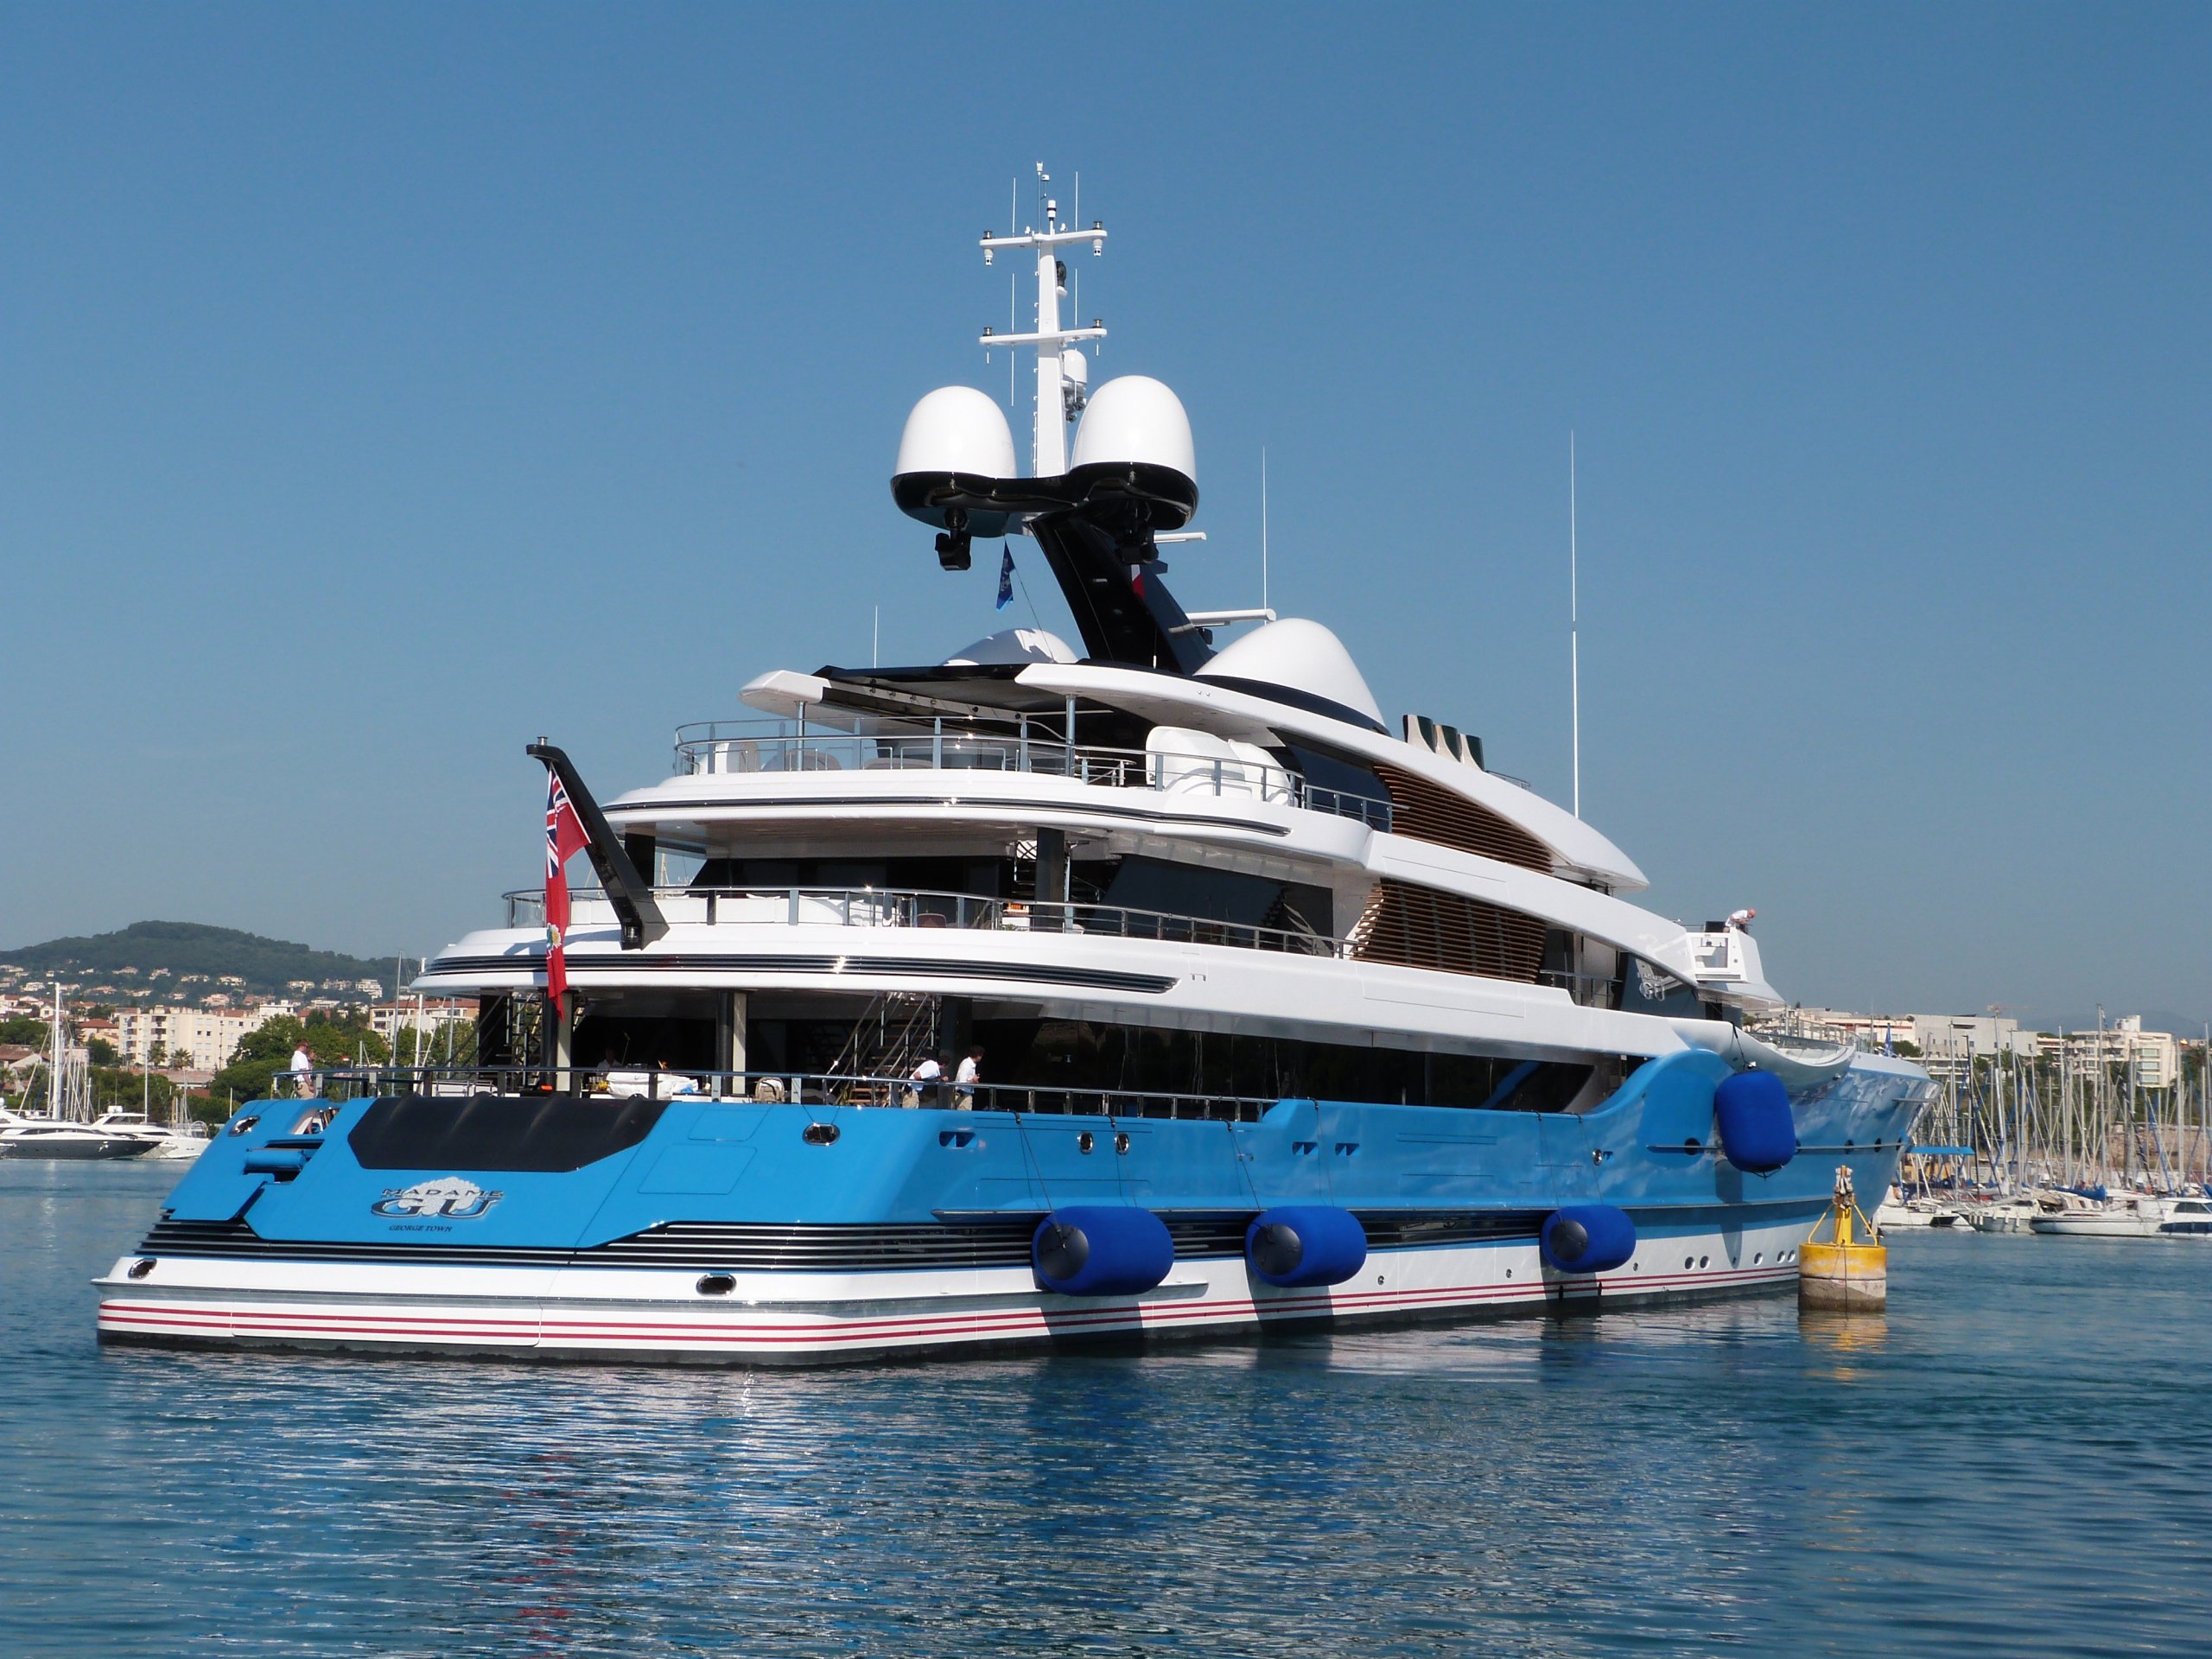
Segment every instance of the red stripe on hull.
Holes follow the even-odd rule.
[[[1105,1334],[1197,1324],[1262,1325],[1285,1319],[1428,1311],[1585,1298],[1595,1293],[1669,1294],[1679,1290],[1736,1288],[1788,1281],[1794,1270],[1764,1269],[1507,1286],[1470,1286],[1301,1296],[1257,1302],[1247,1297],[1151,1305],[1125,1303],[1096,1308],[1023,1308],[988,1313],[895,1316],[836,1321],[699,1322],[684,1320],[476,1316],[264,1309],[251,1304],[111,1302],[102,1305],[99,1322],[101,1332],[224,1339],[358,1341],[365,1344],[431,1343],[459,1349],[479,1344],[571,1350],[705,1351],[753,1349],[763,1351],[1040,1338],[1071,1334]]]

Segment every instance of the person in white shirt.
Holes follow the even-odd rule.
[[[302,1039],[296,1046],[289,1063],[289,1074],[298,1096],[306,1097],[315,1094],[314,1060]]]
[[[1758,912],[1751,908],[1741,908],[1733,912],[1727,917],[1726,925],[1730,930],[1748,933]]]
[[[925,1054],[910,1073],[909,1086],[903,1105],[919,1106],[925,1096],[933,1094],[941,1087],[944,1073],[940,1058],[933,1054]]]
[[[954,1109],[972,1110],[980,1072],[980,1065],[984,1052],[982,1046],[977,1046],[970,1048],[959,1063],[954,1080]]]

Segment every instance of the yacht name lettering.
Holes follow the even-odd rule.
[[[419,1183],[403,1189],[387,1189],[371,1207],[372,1213],[385,1218],[444,1218],[465,1220],[480,1217],[504,1196],[500,1191],[486,1191],[463,1178],[448,1177]]]

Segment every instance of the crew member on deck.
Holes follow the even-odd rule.
[[[1758,912],[1753,908],[1746,907],[1733,911],[1726,918],[1726,925],[1728,930],[1748,933]]]
[[[905,1105],[918,1106],[941,1089],[944,1074],[943,1064],[940,1056],[925,1053],[909,1075],[910,1086]]]
[[[972,1110],[984,1051],[981,1046],[971,1046],[958,1065],[954,1080],[954,1109]]]

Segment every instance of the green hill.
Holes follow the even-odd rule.
[[[390,995],[395,965],[269,938],[233,929],[188,923],[146,920],[117,931],[86,938],[66,938],[0,953],[0,963],[19,966],[34,976],[86,979],[157,995],[207,991],[226,976],[242,980],[244,990],[270,995],[300,995],[296,982],[313,982],[318,994],[340,995],[332,982],[344,982],[350,995],[356,982],[375,978]],[[178,984],[185,975],[203,975],[210,983]]]

